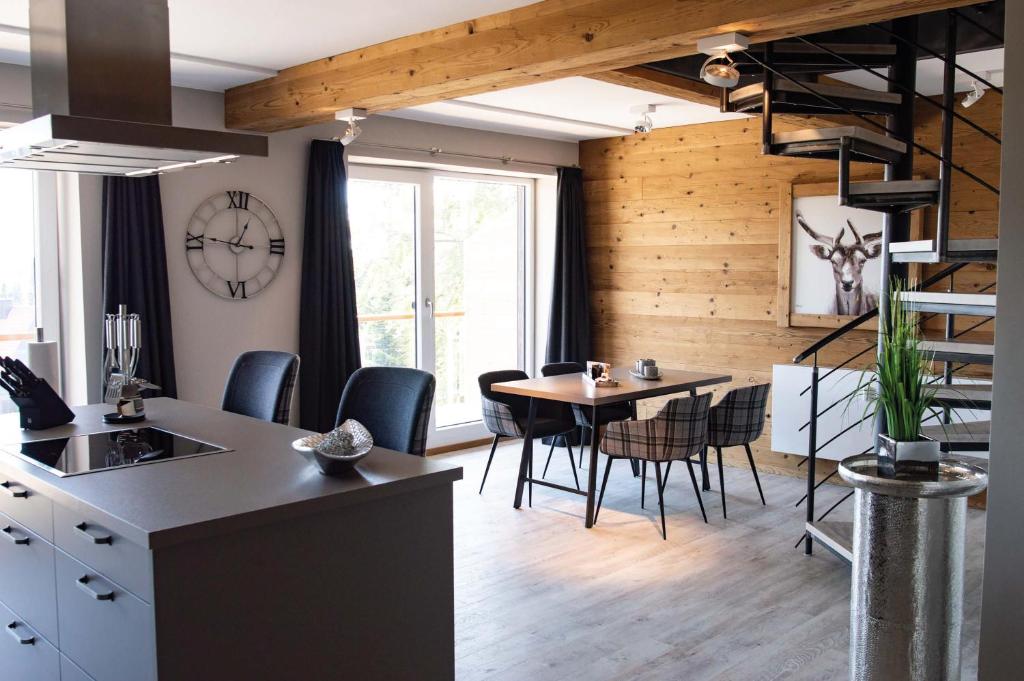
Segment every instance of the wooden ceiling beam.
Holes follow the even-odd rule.
[[[593,74],[695,53],[697,39],[733,30],[745,33],[756,43],[971,4],[977,0],[664,0],[545,0],[534,4],[284,69],[277,76],[231,89],[225,93],[225,121],[228,128],[270,132],[333,120],[334,111],[359,106],[375,113],[570,76]]]

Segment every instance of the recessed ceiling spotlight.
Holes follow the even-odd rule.
[[[362,130],[358,125],[357,121],[367,119],[367,114],[366,109],[358,108],[351,108],[335,112],[335,119],[341,121],[347,121],[347,126],[345,132],[341,135],[334,138],[345,146],[349,145],[361,134]]]
[[[715,86],[727,88],[736,86],[739,81],[740,75],[728,53],[745,50],[749,45],[749,40],[747,36],[740,33],[733,32],[700,39],[697,45],[699,51],[710,56],[700,68],[700,77],[706,82]]]
[[[977,81],[972,81],[972,88],[962,100],[961,104],[964,108],[968,108],[979,101],[985,94],[986,90],[981,87]]]
[[[634,125],[634,131],[641,134],[650,133],[654,128],[654,124],[650,115],[656,111],[657,105],[647,105],[643,111],[641,117]]]

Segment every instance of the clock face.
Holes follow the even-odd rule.
[[[285,250],[285,238],[275,216],[268,206],[256,197],[244,191],[230,190],[207,198],[195,211],[188,224],[185,242],[186,255],[193,274],[202,285],[215,294],[224,298],[239,300],[251,298],[265,289],[275,278],[280,268]]]

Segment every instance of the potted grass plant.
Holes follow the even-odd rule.
[[[937,473],[940,454],[940,443],[921,437],[921,422],[929,415],[938,416],[935,404],[937,388],[931,381],[932,354],[922,349],[918,315],[906,309],[901,300],[904,288],[897,279],[890,286],[889,315],[879,354],[872,372],[865,372],[859,392],[866,399],[865,414],[872,410],[885,416],[885,432],[878,435],[877,450],[878,467],[880,475],[892,477],[909,474],[933,474]],[[874,373],[873,380],[865,377]]]

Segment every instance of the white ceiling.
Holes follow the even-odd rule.
[[[957,64],[981,76],[999,88],[1003,84],[1004,50],[1001,48],[957,55]],[[926,59],[918,62],[917,77],[917,91],[925,95],[932,96],[943,93],[944,64],[938,59]],[[870,89],[884,90],[888,85],[884,80],[862,71],[843,74],[836,74],[835,78]],[[955,87],[956,92],[964,92],[972,88],[972,77],[956,70]]]
[[[530,4],[531,0],[432,0],[428,2],[385,0],[370,5],[361,0],[169,0],[172,80],[175,85],[214,91],[264,78],[278,69],[503,10]],[[649,104],[659,105],[652,118],[657,128],[732,119],[739,115],[721,113],[715,108],[580,77],[487,93],[393,112],[388,115],[451,125],[571,141],[630,133],[641,108]],[[29,0],[0,0],[0,62],[28,64],[29,53],[27,29]],[[972,70],[991,73],[990,81],[1002,85],[1002,49],[960,56],[960,62]],[[928,95],[941,92],[942,70],[936,59],[920,62],[918,89]],[[851,83],[882,90],[885,82],[864,73],[837,75]],[[958,73],[957,90],[970,90],[970,79]]]
[[[632,133],[633,124],[641,117],[641,109],[650,104],[658,106],[650,116],[656,127],[667,127],[746,117],[741,114],[722,114],[716,108],[581,77],[574,77],[549,82],[475,95],[448,102],[441,102],[397,111],[389,115],[437,123],[571,141]]]

